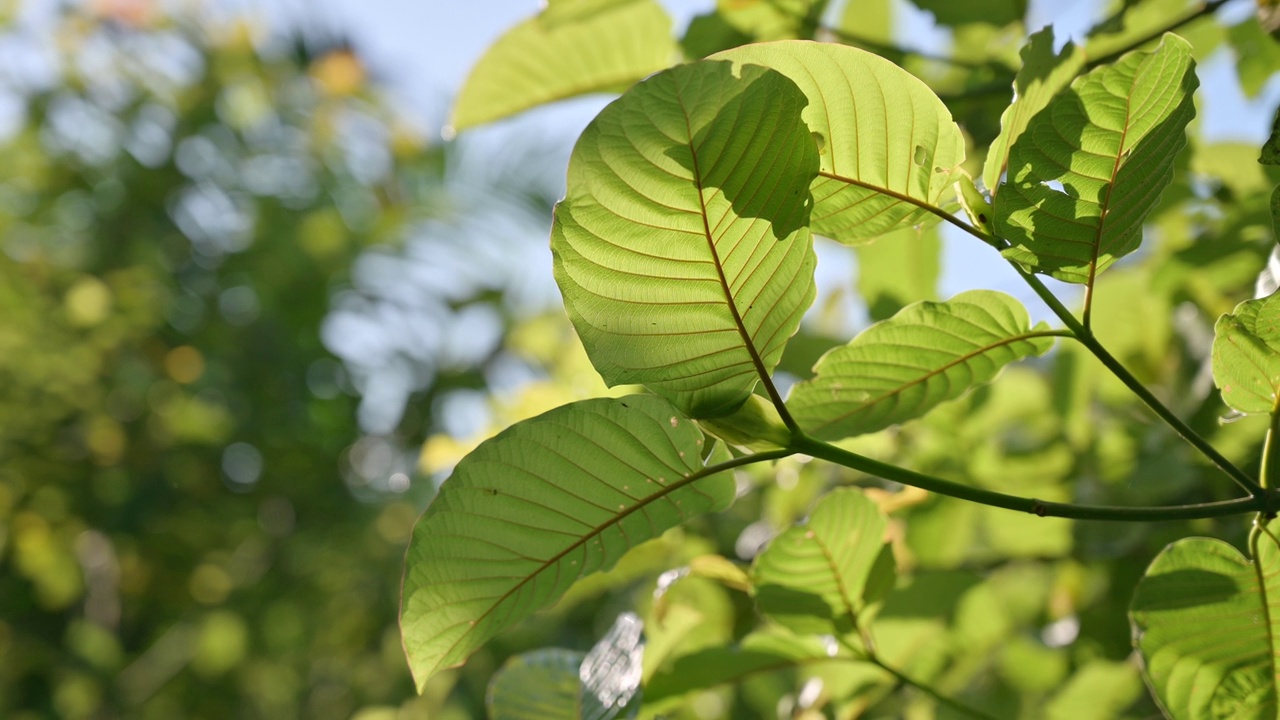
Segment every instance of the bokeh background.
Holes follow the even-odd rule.
[[[510,648],[556,643],[582,647],[597,635],[593,613],[515,635],[475,658],[467,673],[444,673],[418,698],[405,668],[396,621],[401,561],[411,527],[453,461],[496,426],[602,390],[559,311],[545,235],[572,140],[605,100],[586,97],[448,140],[447,107],[476,57],[507,27],[538,10],[535,0],[281,0],[269,2],[0,1],[0,718],[463,718],[480,716],[484,680]],[[1280,84],[1270,72],[1241,75],[1236,51],[1224,44],[1199,68],[1206,98],[1195,130],[1205,144],[1257,145],[1265,136]],[[853,253],[823,244],[819,301],[805,326],[817,334],[845,335],[873,317],[852,290]],[[999,260],[952,241],[945,230],[940,293],[982,286],[1010,291],[1047,316]],[[1061,39],[1086,29],[1100,1],[1031,2],[1029,27],[1055,22]],[[904,2],[896,2],[894,34],[902,46],[945,50],[950,34]],[[713,0],[665,2],[680,27]],[[1224,8],[1218,23],[1248,16],[1247,0]]]

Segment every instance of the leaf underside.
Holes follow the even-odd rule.
[[[1185,144],[1185,128],[1194,115],[1192,95],[1198,83],[1188,42],[1168,34],[1153,52],[1130,52],[1113,65],[1100,67],[1076,80],[1033,117],[1010,151],[1006,183],[1001,185],[995,199],[996,231],[1013,244],[1004,255],[1034,270],[1068,282],[1091,284],[1096,274],[1140,245],[1144,220],[1172,179],[1174,158]]]
[[[1171,544],[1155,559],[1137,587],[1131,606],[1131,619],[1150,683],[1167,714],[1177,720],[1205,720],[1220,718],[1274,720],[1278,714],[1276,665],[1280,652],[1275,637],[1280,627],[1280,552],[1273,534],[1278,526],[1273,521],[1270,531],[1259,537],[1257,567],[1226,542],[1205,538],[1187,538]]]
[[[780,73],[757,66],[734,67],[725,61],[702,61],[670,69],[639,84],[601,112],[582,134],[569,161],[567,198],[557,205],[552,233],[554,271],[569,315],[597,371],[609,385],[643,383],[693,417],[706,418],[732,413],[750,394],[762,373],[771,371],[815,294],[809,186],[818,168],[817,151],[800,114],[807,99]]]
[[[1215,325],[1215,337],[1212,350],[1212,368],[1215,381],[1227,405],[1242,413],[1268,413],[1280,412],[1280,291],[1266,298],[1246,301],[1240,304],[1232,314],[1222,316]]]
[[[849,245],[898,229],[936,219],[925,207],[939,207],[958,176],[958,167],[964,158],[964,140],[945,105],[924,83],[882,57],[849,46],[803,41],[782,41],[741,47],[711,57],[741,63],[753,63],[772,68],[793,80],[810,101],[803,115],[820,150],[821,173],[813,182],[812,231]]]
[[[570,404],[513,426],[464,457],[415,527],[406,558],[401,617],[402,638],[419,691],[436,671],[459,664],[491,637],[559,598],[581,576],[611,567],[624,552],[693,516],[729,505],[735,492],[732,478],[721,473],[701,478],[704,437],[699,429],[660,397],[632,395],[621,399],[597,399]]]
[[[1052,337],[1032,336],[1028,314],[1017,300],[999,292],[980,290],[962,293],[943,303],[923,302],[908,306],[887,321],[875,324],[846,345],[829,351],[815,366],[815,378],[796,384],[786,404],[803,429],[821,439],[837,439],[873,432],[921,416],[944,401],[954,399],[976,385],[991,381],[1005,364],[1047,351],[1054,341]]]
[[[618,92],[646,76],[669,66],[677,53],[671,34],[671,19],[655,0],[599,0],[592,2],[561,2],[552,4],[538,16],[523,21],[494,42],[476,64],[461,89],[449,123],[457,131],[506,117],[539,105],[594,92]]]

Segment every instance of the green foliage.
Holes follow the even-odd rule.
[[[1246,413],[1280,414],[1280,291],[1266,298],[1242,302],[1232,314],[1222,316],[1215,327],[1215,337],[1213,349],[1213,368],[1215,381],[1221,389],[1224,402],[1235,410]]]

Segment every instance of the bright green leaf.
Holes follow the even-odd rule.
[[[1280,292],[1266,298],[1246,301],[1237,306],[1233,314],[1222,316],[1215,325],[1215,336],[1212,353],[1212,366],[1215,382],[1221,390],[1224,402],[1235,410],[1245,413],[1280,413],[1280,308]]]
[[[936,299],[941,260],[941,241],[936,225],[925,228],[911,227],[899,229],[855,248],[857,263],[857,288],[866,305],[872,321],[886,320],[904,307],[918,301]]]
[[[1185,127],[1195,113],[1191,95],[1197,84],[1189,44],[1176,36],[1168,34],[1153,52],[1130,52],[1113,65],[1096,68],[1053,98],[1045,109],[1033,117],[1009,154],[1007,180],[995,198],[997,232],[1013,244],[1004,254],[1030,268],[1068,282],[1087,283],[1117,259],[1135,250],[1141,241],[1143,222],[1172,178],[1174,159],[1185,143]]]
[[[460,462],[414,529],[406,559],[401,626],[410,665],[420,690],[436,671],[459,664],[485,641],[560,597],[578,577],[611,567],[626,550],[675,526],[692,516],[727,506],[734,496],[734,481],[726,474],[706,476],[703,463],[704,437],[696,426],[663,400],[650,395],[577,402],[517,424],[481,445]]]
[[[1166,711],[1175,720],[1208,720],[1212,718],[1275,720],[1278,711],[1276,666],[1280,656],[1276,635],[1280,630],[1280,554],[1274,534],[1278,528],[1275,522],[1258,540],[1256,566],[1226,542],[1205,538],[1186,538],[1169,545],[1157,556],[1136,588],[1130,610],[1137,646],[1142,655],[1148,680]]]
[[[609,385],[643,383],[694,417],[704,418],[731,413],[747,399],[762,373],[772,370],[814,294],[809,185],[818,169],[817,151],[799,112],[807,99],[785,76],[758,66],[735,66],[723,61],[702,61],[668,70],[642,82],[606,108],[584,131],[569,162],[567,197],[557,206],[552,234],[555,275],[570,316],[595,367]]]
[[[670,65],[677,52],[671,33],[671,20],[655,0],[559,0],[537,16],[521,22],[494,42],[473,68],[459,94],[449,123],[456,131],[495,120],[544,104],[593,92],[619,92],[639,80]]]
[[[1021,52],[1022,65],[1014,79],[1015,100],[1001,115],[1001,132],[991,146],[984,165],[983,182],[993,196],[997,194],[999,181],[1006,168],[1010,149],[1026,128],[1031,119],[1047,106],[1054,96],[1069,84],[1082,68],[1084,63],[1084,54],[1078,46],[1069,41],[1058,54],[1054,52],[1053,26],[1049,26],[1031,35]]]
[[[920,416],[941,403],[958,397],[973,386],[991,381],[1003,366],[1018,359],[1042,354],[1052,346],[1052,337],[1037,335],[1043,327],[1031,328],[1027,312],[1015,299],[999,292],[978,290],[963,293],[944,303],[924,302],[909,306],[889,320],[871,326],[847,345],[832,350],[815,365],[815,378],[796,384],[786,404],[801,427],[819,438],[836,439],[877,431]]]
[[[946,106],[924,83],[878,55],[847,46],[799,41],[785,41],[738,48],[712,57],[767,66],[791,78],[810,100],[803,115],[819,148],[820,172],[813,184],[812,231],[849,244],[881,235],[894,229],[937,219],[927,208],[939,206],[957,178],[964,155],[964,141]]]
[[[892,557],[884,554],[887,521],[876,505],[858,489],[842,488],[832,491],[819,500],[806,522],[791,528],[774,538],[756,558],[753,569],[757,605],[766,616],[797,633],[846,635],[859,629],[860,618],[869,605],[879,600],[892,585]]]

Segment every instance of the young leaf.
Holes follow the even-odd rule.
[[[1080,48],[1069,41],[1058,54],[1054,53],[1053,26],[1048,26],[1031,36],[1021,51],[1022,66],[1014,79],[1015,99],[1001,117],[1001,132],[991,146],[986,159],[982,177],[986,187],[993,197],[997,194],[999,181],[1006,169],[1010,149],[1025,129],[1031,119],[1047,106],[1052,98],[1072,81],[1084,65],[1084,54]]]
[[[509,116],[539,105],[593,92],[619,92],[639,80],[670,65],[678,53],[671,35],[671,20],[655,0],[559,0],[550,4],[540,15],[521,22],[492,44],[470,72],[459,94],[450,121],[451,128],[460,130]]]
[[[889,320],[871,326],[848,344],[828,352],[815,367],[815,378],[795,385],[786,404],[801,427],[821,439],[836,439],[873,432],[921,416],[944,401],[956,398],[973,386],[991,381],[1003,366],[1018,359],[1042,354],[1052,346],[1053,338],[1036,334],[1045,329],[1043,325],[1032,328],[1026,311],[1016,299],[998,292],[981,290],[962,293],[943,303],[921,302],[907,307]]]
[[[1186,538],[1169,545],[1157,556],[1136,588],[1129,613],[1150,685],[1169,716],[1178,720],[1196,720],[1214,718],[1276,718],[1278,703],[1276,666],[1280,659],[1280,551],[1273,533],[1280,529],[1275,521],[1257,541],[1257,556],[1252,563],[1226,542],[1205,538]]]
[[[1245,301],[1236,307],[1233,314],[1223,315],[1215,325],[1215,335],[1212,352],[1212,367],[1214,378],[1227,405],[1242,413],[1280,413],[1280,291],[1262,299]]]
[[[569,164],[567,196],[556,208],[551,240],[555,273],[568,312],[596,369],[609,385],[643,383],[694,417],[707,418],[732,412],[746,400],[762,374],[771,371],[814,296],[812,239],[807,226],[811,203],[808,187],[818,168],[817,151],[800,114],[806,98],[784,75],[758,66],[735,66],[723,61],[703,61],[670,69],[639,84],[602,111],[579,138]]]
[[[1167,34],[1155,51],[1128,53],[1113,65],[1101,67],[1076,80],[1030,120],[1010,151],[1007,180],[995,198],[996,232],[1013,244],[1004,254],[1034,270],[1070,282],[1091,284],[1097,274],[1117,259],[1135,250],[1141,241],[1143,222],[1172,178],[1174,158],[1185,143],[1185,127],[1194,114],[1192,94],[1197,85],[1189,43],[1176,36]]]
[[[892,556],[884,553],[887,522],[876,505],[858,489],[842,488],[828,493],[818,503],[805,523],[792,527],[775,538],[756,559],[753,568],[757,605],[766,616],[797,633],[844,635],[857,631],[862,613],[892,585]]]
[[[725,474],[707,475],[702,459],[705,439],[696,426],[663,400],[650,395],[576,402],[517,424],[481,445],[459,463],[414,529],[407,555],[402,597],[401,625],[405,648],[419,691],[436,671],[459,664],[488,639],[557,599],[578,577],[611,567],[625,551],[700,513],[727,507],[734,495],[733,479]]]
[[[847,46],[801,41],[784,41],[742,47],[713,56],[739,63],[754,63],[777,70],[793,80],[810,100],[803,115],[820,149],[821,170],[812,187],[814,202],[812,225],[814,232],[848,244],[875,237],[897,228],[922,223],[934,217],[925,207],[937,207],[958,176],[958,167],[964,158],[964,141],[946,106],[924,83],[878,55]]]

